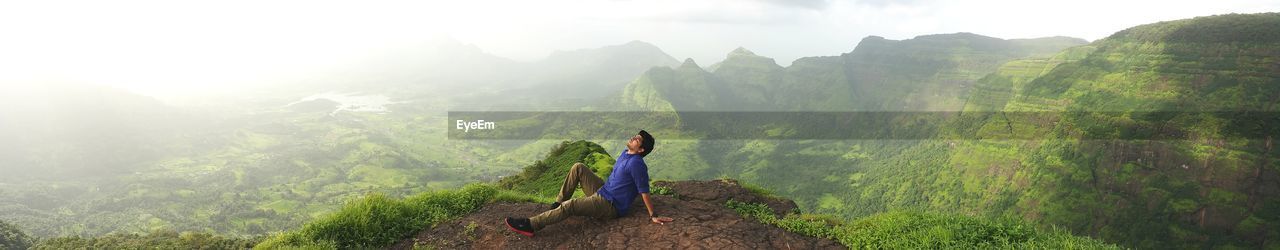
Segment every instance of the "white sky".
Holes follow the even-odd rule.
[[[591,48],[640,40],[653,43],[678,59],[691,57],[704,66],[720,60],[732,49],[741,45],[763,56],[775,57],[782,66],[802,56],[836,55],[852,50],[863,36],[877,35],[892,39],[904,39],[927,34],[969,32],[1003,38],[1024,38],[1063,35],[1094,40],[1134,25],[1214,14],[1280,11],[1280,1],[1235,0],[1161,1],[1085,0],[1073,1],[961,0],[872,0],[868,1],[784,0],[735,0],[489,1],[483,0],[435,1],[158,1],[6,1],[0,4],[0,83],[8,84],[47,81],[75,81],[119,86],[144,92],[157,89],[191,89],[258,84],[312,74],[319,69],[338,67],[354,56],[446,37],[473,44],[491,54],[523,61],[540,59],[555,50]]]

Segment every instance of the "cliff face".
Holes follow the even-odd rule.
[[[731,180],[654,182],[655,193],[667,193],[653,196],[655,209],[660,216],[672,217],[675,221],[662,225],[650,224],[642,202],[636,202],[630,214],[611,220],[600,220],[583,217],[573,217],[561,223],[549,226],[531,238],[510,232],[501,220],[508,216],[531,216],[551,208],[548,204],[498,202],[486,205],[478,211],[457,220],[441,223],[395,245],[392,249],[412,249],[416,245],[447,249],[509,249],[612,249],[635,248],[653,249],[690,248],[719,249],[843,249],[844,247],[832,240],[803,236],[740,215],[724,205],[731,199],[736,201],[765,204],[779,216],[793,212],[797,205],[789,200],[757,194]]]
[[[936,207],[963,207],[996,213],[1005,212],[1138,248],[1208,248],[1230,246],[1246,248],[1273,247],[1280,206],[1280,170],[1273,136],[1280,133],[1274,122],[1280,98],[1280,69],[1272,58],[1280,57],[1280,39],[1275,27],[1280,27],[1280,13],[1211,16],[1149,24],[1130,28],[1086,46],[1070,48],[1051,58],[1016,60],[978,81],[964,110],[1066,114],[1052,119],[1023,119],[977,112],[954,123],[949,129],[982,138],[1007,138],[1012,135],[1052,135],[1024,141],[1006,140],[970,140],[947,146],[951,154],[945,170],[974,181],[952,191],[936,191],[924,197],[963,194],[973,198],[955,199],[955,203],[935,202]],[[986,195],[962,190],[988,190]]]
[[[1028,57],[1047,57],[1067,48],[1086,44],[1085,40],[1061,37],[1005,40],[968,33],[926,35],[904,40],[889,40],[874,36],[863,39],[853,51],[837,56],[802,57],[786,67],[779,66],[774,59],[759,55],[743,48],[736,49],[727,54],[724,61],[703,68],[688,59],[679,67],[653,67],[623,88],[617,102],[605,107],[663,111],[670,109],[682,111],[839,111],[860,110],[883,111],[944,111],[959,110],[974,82],[1006,62]]]

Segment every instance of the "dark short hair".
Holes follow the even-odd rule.
[[[642,157],[646,156],[653,151],[654,145],[655,145],[655,141],[654,137],[644,130],[640,130],[638,134],[640,135],[642,139],[641,144],[641,148],[645,150],[639,155]]]

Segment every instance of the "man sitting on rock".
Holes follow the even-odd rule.
[[[574,164],[568,174],[551,209],[531,218],[506,218],[505,223],[513,231],[531,237],[535,231],[540,230],[549,225],[560,222],[570,216],[587,216],[602,219],[612,219],[626,215],[637,195],[641,197],[647,209],[651,223],[663,224],[674,219],[667,217],[656,217],[649,193],[649,178],[646,165],[643,158],[653,150],[655,139],[647,132],[642,130],[627,142],[625,152],[619,155],[607,182],[603,181],[582,163]],[[586,196],[575,199],[569,199],[579,185]]]

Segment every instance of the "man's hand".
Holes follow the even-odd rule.
[[[651,222],[656,224],[665,225],[666,222],[670,222],[673,221],[673,218],[667,217],[651,217]]]
[[[654,211],[652,203],[650,197],[648,193],[641,193],[641,196],[644,203],[649,212],[650,219],[652,223],[663,225],[667,222],[673,221],[673,219],[669,217],[654,217]]]

